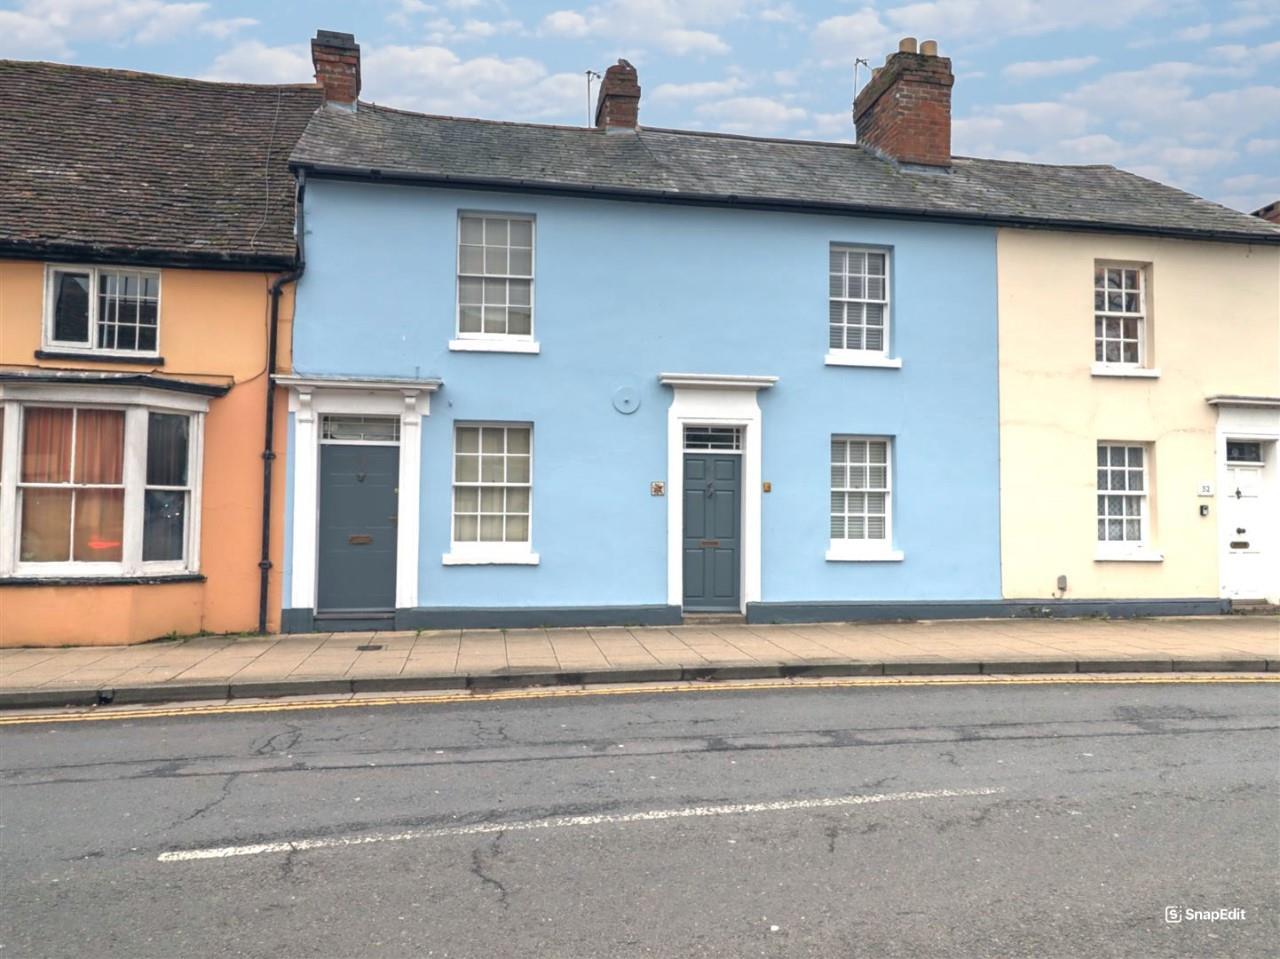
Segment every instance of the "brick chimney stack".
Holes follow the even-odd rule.
[[[918,52],[915,38],[907,37],[900,42],[899,51],[889,56],[882,67],[873,71],[871,79],[856,97],[853,110],[858,142],[903,163],[949,168],[951,161],[951,91],[954,79],[949,58],[937,56],[937,42],[930,40],[921,44]]]
[[[323,89],[326,103],[352,110],[355,109],[361,86],[360,49],[352,34],[323,30],[318,30],[316,36],[311,42],[311,49],[316,81]]]
[[[638,122],[638,111],[641,92],[635,67],[624,59],[620,59],[617,63],[606,70],[600,86],[595,117],[595,127],[609,132],[636,129]]]

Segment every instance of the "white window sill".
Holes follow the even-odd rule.
[[[905,557],[903,551],[893,549],[887,545],[879,545],[867,546],[833,542],[825,553],[825,559],[829,562],[902,562]]]
[[[144,352],[87,347],[82,344],[66,344],[55,342],[42,343],[41,352],[55,352],[61,354],[72,354],[92,358],[97,357],[106,359],[144,363],[148,361],[158,360],[162,357],[158,351]]]
[[[1113,365],[1102,363],[1094,363],[1091,368],[1091,376],[1098,377],[1141,378],[1152,379],[1157,378],[1161,375],[1159,368],[1149,368],[1120,365]]]
[[[506,548],[509,544],[455,544],[452,550],[442,556],[442,565],[448,566],[471,565],[516,565],[535,566],[540,564],[540,555],[529,550],[527,544],[517,544],[519,549]]]
[[[540,353],[540,344],[532,340],[513,339],[467,338],[456,338],[449,341],[448,350],[454,351],[497,352],[503,353],[536,354]]]
[[[1122,562],[1155,563],[1163,562],[1163,553],[1147,548],[1110,549],[1098,548],[1095,553],[1094,562]]]
[[[880,353],[851,350],[831,350],[826,353],[824,359],[825,365],[832,366],[886,368],[902,368],[902,358],[890,358]]]

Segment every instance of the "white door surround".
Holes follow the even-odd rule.
[[[442,385],[440,380],[333,378],[279,375],[274,382],[289,389],[289,411],[295,415],[293,458],[291,588],[286,603],[289,608],[314,610],[316,604],[320,425],[321,414],[396,416],[400,418],[399,495],[396,562],[396,608],[410,608],[417,605],[419,560],[422,444],[420,419],[429,413],[429,395]]]
[[[742,467],[741,600],[743,613],[747,604],[760,601],[762,594],[762,415],[757,396],[758,390],[770,388],[777,382],[777,376],[737,376],[717,374],[660,373],[659,382],[672,388],[673,398],[668,413],[668,497],[668,605],[681,606],[683,602],[683,538],[684,432],[686,426],[728,426],[742,428]]]
[[[1208,401],[1218,409],[1216,441],[1220,597],[1233,599],[1260,599],[1280,604],[1280,398],[1240,397],[1211,397]],[[1227,453],[1228,440],[1261,443],[1263,463],[1259,466],[1230,462]],[[1233,544],[1247,541],[1252,545],[1246,549]],[[1248,530],[1244,535],[1235,533],[1242,526]]]

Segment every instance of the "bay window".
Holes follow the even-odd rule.
[[[0,396],[4,427],[0,444],[0,574],[21,577],[128,576],[194,572],[198,566],[198,486],[203,410],[177,400],[177,408],[158,408],[135,402],[86,402],[82,394],[62,401],[54,390],[50,396],[17,401]]]

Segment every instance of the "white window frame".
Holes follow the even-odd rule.
[[[1152,512],[1153,444],[1144,441],[1122,440],[1099,440],[1095,445],[1094,468],[1094,529],[1096,546],[1095,561],[1161,562],[1164,557],[1153,548],[1151,520]],[[1139,511],[1138,515],[1140,538],[1136,540],[1105,540],[1097,538],[1097,522],[1107,522],[1111,517],[1098,507],[1097,499],[1110,496],[1118,496],[1138,500]],[[1142,487],[1141,491],[1102,489],[1097,482],[1096,473],[1105,469],[1109,478],[1112,471],[1122,469],[1129,473],[1133,468],[1127,465],[1128,449],[1136,448],[1142,450]],[[1110,465],[1110,451],[1113,447],[1126,449],[1126,465],[1122,467]],[[1097,450],[1108,449],[1108,462],[1105,466],[1097,463]]]
[[[894,472],[893,463],[895,452],[894,437],[886,435],[871,435],[836,433],[830,435],[827,450],[827,501],[828,547],[825,558],[833,562],[898,562],[905,558],[903,551],[894,548],[893,529],[894,497]],[[846,486],[837,491],[832,485],[830,478],[831,461],[830,446],[836,442],[884,442],[886,449],[886,473],[884,490],[885,500],[885,536],[880,539],[855,539],[830,537],[831,510],[830,503],[831,493],[855,491]],[[877,492],[869,488],[862,492]]]
[[[208,410],[208,398],[155,389],[105,386],[65,386],[57,384],[0,384],[0,404],[4,410],[3,456],[0,471],[0,578],[26,579],[103,577],[112,578],[197,574],[200,568],[204,420]],[[25,407],[119,409],[125,412],[124,459],[123,463],[124,509],[121,561],[108,563],[67,561],[51,562],[24,562],[20,560],[21,515],[20,479]],[[189,416],[188,495],[183,560],[143,561],[148,415],[152,412]]]
[[[450,566],[465,565],[540,565],[540,556],[532,548],[534,532],[533,524],[534,508],[535,432],[533,423],[528,421],[484,421],[458,420],[453,423],[451,448],[450,530],[450,551],[442,556],[442,565]],[[507,428],[529,429],[529,478],[527,486],[529,493],[528,540],[517,542],[456,541],[455,536],[457,477],[457,444],[458,430],[462,428]],[[461,484],[480,486],[486,485],[478,481]]]
[[[892,290],[893,252],[891,248],[834,242],[828,244],[828,265],[826,273],[828,282],[827,302],[827,340],[829,345],[831,328],[830,309],[832,302],[851,303],[873,303],[882,304],[884,309],[883,348],[878,350],[839,348],[829,347],[824,357],[824,365],[835,366],[902,368],[902,359],[890,357],[893,320]],[[833,297],[830,293],[830,255],[834,251],[881,255],[885,257],[884,297],[882,301],[863,298]]]
[[[468,352],[497,352],[535,354],[540,353],[540,346],[536,339],[536,286],[537,264],[537,219],[535,214],[467,209],[458,211],[456,220],[455,257],[455,283],[454,287],[455,315],[454,337],[448,344],[449,350]],[[531,267],[529,276],[462,273],[462,221],[467,218],[516,220],[528,222],[531,228]],[[530,332],[526,334],[467,332],[461,331],[461,282],[464,277],[482,279],[528,279],[530,286]]]
[[[45,268],[42,339],[42,349],[53,352],[146,359],[153,359],[161,356],[161,337],[163,301],[163,271],[126,266],[99,266],[72,264],[48,263]],[[102,273],[123,273],[144,274],[155,277],[157,289],[156,300],[156,345],[154,350],[128,350],[97,347],[99,319],[99,284]],[[86,273],[90,275],[91,288],[89,293],[88,342],[65,341],[55,340],[54,333],[55,278],[60,273]]]
[[[1128,261],[1098,259],[1093,262],[1094,281],[1091,288],[1094,299],[1094,307],[1091,314],[1094,326],[1092,376],[1103,377],[1158,378],[1160,370],[1150,366],[1150,307],[1148,273],[1151,264]],[[1138,280],[1137,290],[1139,310],[1135,312],[1097,309],[1096,297],[1099,292],[1106,294],[1106,290],[1098,291],[1097,270],[1113,270],[1136,272]],[[1121,361],[1106,361],[1105,356],[1106,333],[1105,326],[1107,319],[1116,319],[1122,324]],[[1123,323],[1127,320],[1137,320],[1137,362],[1123,361]],[[1099,320],[1103,322],[1103,338],[1099,339],[1096,327]],[[1103,343],[1103,359],[1099,360],[1097,356],[1099,342]]]

